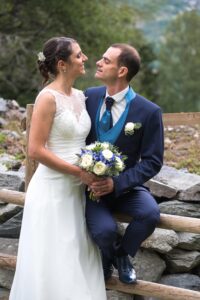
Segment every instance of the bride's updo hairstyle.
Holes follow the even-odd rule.
[[[43,52],[38,53],[38,64],[39,70],[44,79],[43,85],[44,84],[49,80],[50,76],[51,75],[56,76],[58,73],[57,67],[57,63],[60,59],[66,62],[69,60],[69,57],[72,53],[72,43],[78,43],[74,39],[66,37],[54,37],[50,39],[44,44],[43,51]]]

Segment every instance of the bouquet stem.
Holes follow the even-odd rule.
[[[95,196],[93,192],[91,191],[90,190],[89,197],[92,201],[94,201],[99,202],[100,200],[100,198]]]

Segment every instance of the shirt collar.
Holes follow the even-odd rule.
[[[110,96],[111,97],[117,102],[119,102],[125,98],[125,96],[129,89],[129,86],[126,87],[126,88],[119,92],[111,96],[109,95],[107,91],[106,92],[106,97]]]

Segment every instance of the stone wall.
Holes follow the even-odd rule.
[[[177,232],[170,230],[156,228],[155,232],[144,242],[137,254],[132,260],[134,266],[136,270],[138,279],[156,282],[194,290],[200,291],[200,234]],[[200,176],[193,174],[182,172],[170,167],[164,166],[158,175],[151,180],[146,184],[149,188],[159,203],[161,213],[178,215],[182,216],[200,218]],[[16,255],[22,215],[23,211],[21,207],[11,204],[7,204],[0,202],[0,252]],[[5,187],[9,189],[23,191],[24,183],[24,170],[18,171],[4,171],[0,172],[0,188]],[[13,270],[0,269],[0,300],[4,299],[3,297],[9,293],[14,273]],[[112,291],[107,291],[108,300],[137,300],[141,299],[148,300],[156,300],[152,297],[132,296]],[[127,225],[123,223],[118,223],[119,231],[123,233]]]

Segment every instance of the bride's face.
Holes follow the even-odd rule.
[[[85,74],[85,70],[84,65],[85,61],[89,60],[88,59],[86,55],[82,52],[80,47],[78,43],[72,43],[72,53],[69,58],[69,62],[66,64],[68,65],[67,68],[71,76],[75,77],[75,78],[80,76],[84,74]]]

